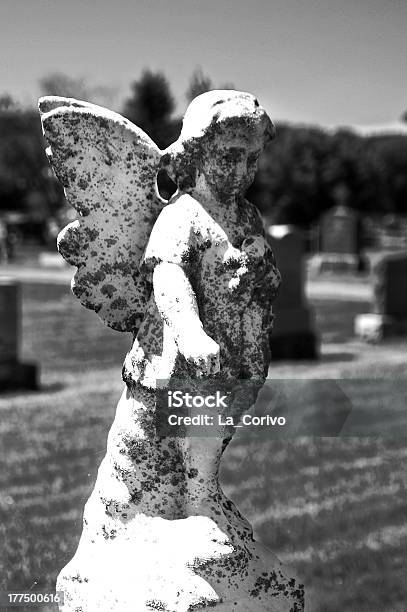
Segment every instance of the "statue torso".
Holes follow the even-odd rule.
[[[269,336],[271,321],[271,304],[279,285],[280,277],[275,265],[273,254],[265,238],[262,223],[257,209],[247,201],[242,208],[238,220],[227,217],[214,219],[199,202],[189,196],[183,196],[166,206],[165,228],[167,235],[165,241],[158,222],[157,232],[153,230],[143,265],[148,269],[163,260],[181,265],[196,295],[200,318],[206,331],[220,346],[221,373],[226,377],[242,377],[242,364],[250,364],[254,357],[258,361],[260,355],[250,356],[251,347],[245,336],[252,336],[257,339],[252,348],[261,352],[262,370],[267,368],[269,359],[268,346],[263,340]],[[168,336],[168,330],[159,313],[152,293],[148,304],[144,319],[126,362],[132,361],[132,379],[150,386],[155,379],[165,379],[175,372],[179,376],[187,370],[172,338]],[[173,243],[173,248],[168,249],[168,236]],[[244,371],[244,377],[250,377],[253,373]]]

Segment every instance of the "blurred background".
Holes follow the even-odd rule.
[[[215,88],[244,90],[255,94],[277,125],[277,137],[263,155],[248,198],[259,207],[284,281],[276,304],[269,379],[262,396],[262,407],[271,405],[276,388],[282,390],[289,414],[308,414],[291,436],[256,439],[240,430],[224,456],[221,477],[224,488],[253,523],[257,536],[299,573],[317,602],[309,612],[404,612],[407,608],[406,438],[407,318],[407,97],[405,63],[407,55],[407,5],[396,0],[251,0],[193,0],[97,1],[3,0],[0,9],[0,590],[53,589],[58,572],[72,556],[80,536],[82,510],[94,482],[122,386],[120,368],[132,338],[106,328],[93,313],[83,309],[69,291],[72,270],[56,253],[56,235],[75,216],[47,163],[36,104],[40,95],[62,95],[90,101],[120,112],[148,133],[162,149],[177,140],[185,107],[196,95]],[[168,197],[174,188],[167,176],[160,176],[160,193]]]

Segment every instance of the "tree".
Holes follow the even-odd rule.
[[[3,111],[10,111],[15,110],[19,107],[17,103],[11,95],[5,92],[6,93],[0,94],[0,112]]]
[[[117,94],[115,86],[90,85],[84,77],[71,77],[63,73],[56,73],[52,73],[41,78],[39,82],[41,95],[50,95],[75,98],[111,108]]]
[[[219,89],[224,90],[234,90],[236,89],[235,85],[231,82],[227,82],[222,84],[219,86]]]
[[[317,128],[287,125],[278,125],[276,139],[262,156],[258,173],[248,196],[260,209],[270,222],[306,225],[315,222],[324,211],[337,203],[338,186],[346,186],[348,205],[362,212],[386,213],[391,211],[393,204],[388,187],[391,170],[388,165],[388,176],[385,175],[384,166],[377,149],[366,139],[345,130],[331,134]]]
[[[41,78],[39,82],[42,96],[43,95],[70,97],[82,100],[86,100],[89,96],[90,90],[87,85],[84,77],[71,77],[62,73],[52,73]]]
[[[2,135],[0,143],[0,211],[22,212],[30,219],[43,224],[51,217],[57,214],[64,204],[62,188],[51,172],[46,156],[40,121],[37,111],[20,109],[0,110],[0,131]]]
[[[189,104],[195,97],[201,94],[214,89],[215,88],[211,79],[209,76],[204,74],[202,68],[199,66],[197,66],[192,74],[186,94],[186,98]],[[218,87],[216,89],[227,90],[234,90],[235,88],[234,84],[230,82],[222,84]]]
[[[199,65],[192,74],[186,94],[187,101],[190,102],[196,97],[201,94],[214,89],[212,82],[209,76],[205,75],[202,70],[202,69]]]
[[[386,194],[392,208],[391,212],[398,214],[407,215],[407,137],[403,135],[387,135],[381,136],[371,137],[367,139],[367,145],[381,161],[381,173],[383,174],[386,184]]]
[[[123,112],[125,116],[147,133],[160,148],[165,148],[177,139],[180,130],[181,124],[179,119],[173,119],[172,115],[175,109],[175,102],[168,82],[164,75],[160,72],[154,73],[149,70],[144,70],[139,80],[134,82],[131,86],[132,94],[127,100],[124,105]]]

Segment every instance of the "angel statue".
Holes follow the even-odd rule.
[[[114,330],[133,332],[133,342],[123,366],[124,389],[108,439],[107,453],[99,469],[94,489],[84,509],[82,536],[74,557],[59,574],[56,588],[64,593],[64,612],[137,612],[152,611],[185,612],[213,607],[220,612],[299,612],[304,610],[304,588],[270,551],[254,540],[251,526],[223,492],[218,481],[219,460],[235,429],[211,418],[217,435],[190,435],[188,421],[172,436],[157,429],[157,415],[162,414],[159,399],[175,379],[196,390],[209,382],[212,388],[231,380],[254,383],[254,395],[247,406],[238,390],[232,393],[234,417],[249,409],[266,377],[269,364],[269,333],[272,321],[271,306],[281,280],[257,209],[243,197],[254,177],[260,152],[275,134],[274,125],[255,97],[244,92],[216,90],[198,96],[187,109],[178,141],[162,152],[140,128],[116,113],[85,102],[57,97],[43,97],[39,104],[49,160],[79,218],[64,229],[58,237],[58,250],[77,270],[72,281],[72,291],[85,307],[92,309]],[[164,169],[179,188],[168,202],[161,198],[157,188],[157,173]]]

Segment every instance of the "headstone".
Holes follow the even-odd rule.
[[[98,472],[95,488],[85,506],[82,535],[74,557],[58,575],[57,588],[65,593],[63,612],[145,612],[156,610],[179,612],[208,609],[231,612],[304,612],[304,587],[274,555],[254,539],[251,526],[221,489],[218,476],[220,458],[236,428],[219,420],[231,407],[235,423],[254,402],[268,372],[271,303],[277,292],[280,277],[257,210],[245,200],[244,192],[255,176],[258,155],[274,134],[273,123],[251,94],[228,90],[204,93],[189,105],[179,139],[163,153],[141,130],[117,114],[82,102],[61,98],[46,98],[41,101],[42,120],[52,165],[65,186],[68,201],[82,214],[58,236],[61,255],[78,268],[72,290],[85,306],[96,311],[108,325],[122,331],[132,331],[134,340],[124,364],[123,377],[126,384],[107,443],[107,452]],[[213,436],[193,434],[200,422],[177,424],[168,417],[167,430],[173,426],[173,434],[164,433],[157,425],[176,390],[188,389],[188,397],[196,398],[195,409],[202,404],[206,382],[213,391],[223,384],[235,384],[230,405],[214,405],[215,394],[211,395],[205,427],[213,428]],[[167,205],[156,196],[156,176],[163,166],[179,188]]]
[[[358,315],[355,320],[355,332],[357,336],[372,342],[382,340],[392,336],[401,336],[407,334],[407,251],[383,255],[377,260],[373,269],[373,283],[374,297],[371,313]]]
[[[305,280],[304,236],[299,230],[292,226],[284,225],[275,225],[269,227],[267,231],[269,243],[273,250],[283,281],[273,307],[275,317],[271,339],[272,360],[283,359],[314,359],[318,357],[318,342],[315,327],[314,314],[307,301],[304,290]]]
[[[339,205],[327,211],[323,216],[321,220],[321,251],[327,253],[331,253],[351,255],[356,255],[358,252],[357,217],[355,211],[343,205]]]
[[[37,367],[33,364],[27,364],[19,362],[19,350],[21,315],[21,299],[18,283],[8,278],[0,278],[0,391],[15,389],[37,389]]]
[[[361,225],[359,217],[356,211],[347,206],[340,204],[328,210],[322,217],[320,223],[320,242],[319,246],[320,252],[314,257],[311,265],[313,271],[324,272],[354,272],[363,271],[366,267],[366,263],[360,252],[361,234]]]

